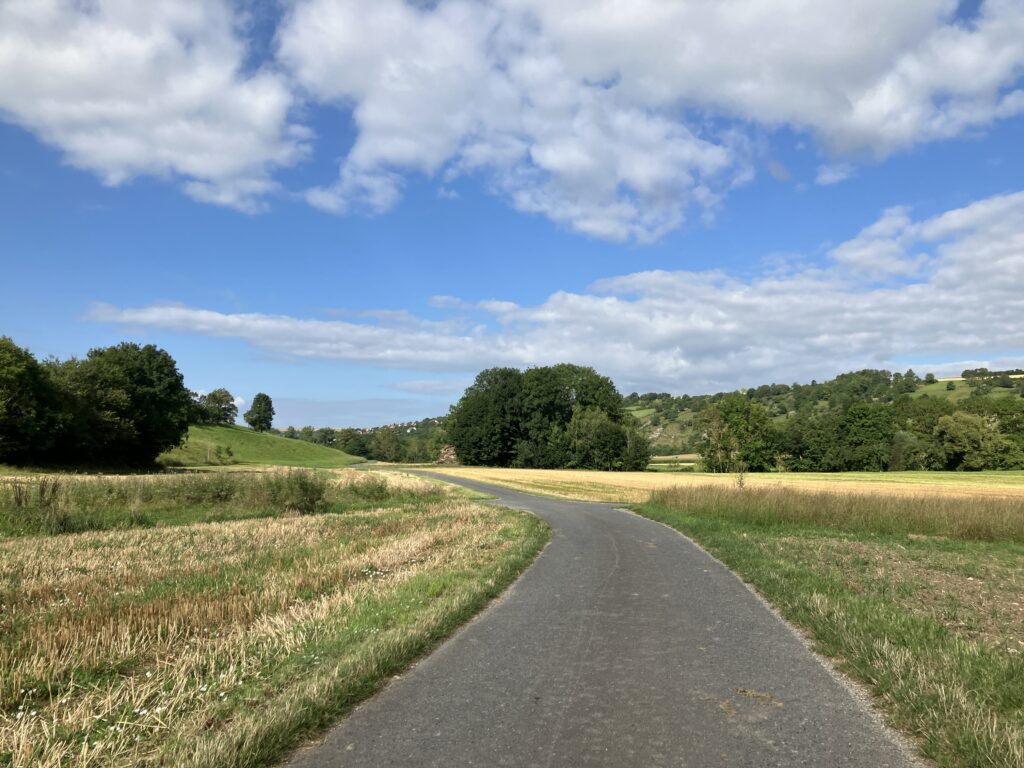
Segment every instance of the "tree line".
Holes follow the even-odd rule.
[[[159,453],[180,443],[186,434],[194,403],[172,356],[155,346],[126,343],[90,350],[84,358],[38,361],[29,351],[18,346],[9,337],[0,337],[0,462],[16,464],[141,466],[151,464]]]
[[[188,390],[172,356],[156,346],[126,343],[90,350],[84,358],[38,360],[8,337],[0,337],[0,463],[47,466],[148,466],[160,453],[181,443],[186,438],[189,424],[234,425],[239,413],[234,397],[223,387],[202,395]],[[243,418],[254,430],[270,430],[274,413],[270,396],[259,392]]]
[[[521,370],[511,368],[492,368],[481,372],[449,414],[446,425],[447,436],[463,464],[541,468],[582,468],[608,470],[642,470],[650,460],[649,441],[633,418],[625,411],[623,399],[610,379],[599,375],[591,368],[567,364]]]
[[[448,440],[444,427],[445,420],[442,416],[398,425],[393,424],[369,429],[320,427],[306,426],[299,428],[291,427],[281,430],[273,430],[276,435],[337,449],[348,454],[373,460],[391,462],[426,463],[435,461]]]
[[[871,370],[844,374],[823,386],[814,383],[810,395],[791,399],[788,408],[781,396],[794,394],[792,388],[760,389],[717,396],[702,403],[694,421],[697,447],[708,471],[866,471],[1024,469],[1024,401],[1011,392],[1019,386],[1013,373],[980,371],[964,377],[973,394],[962,400],[926,395],[911,397],[907,375]],[[987,396],[996,385],[1011,391],[1002,396]]]

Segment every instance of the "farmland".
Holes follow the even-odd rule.
[[[347,471],[331,473],[234,473],[187,477],[75,478],[49,476],[5,485],[0,503],[0,668],[0,766],[259,765],[275,759],[305,735],[329,723],[461,623],[507,585],[530,562],[548,538],[545,526],[532,516],[481,506],[432,482],[405,475]]]
[[[908,496],[967,498],[985,497],[1015,499],[1024,504],[1024,472],[931,472],[751,473],[744,476],[744,483],[751,487],[782,487],[800,490],[824,490],[840,493],[857,493]],[[738,475],[727,473],[672,472],[602,472],[575,470],[534,470],[480,467],[439,467],[433,470],[439,474],[496,483],[528,492],[559,496],[580,500],[633,503],[646,501],[652,492],[687,485],[735,486]]]

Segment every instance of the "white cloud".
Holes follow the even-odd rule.
[[[303,156],[307,132],[287,119],[295,99],[283,77],[266,68],[247,74],[242,71],[247,52],[238,21],[225,0],[185,3],[174,0],[97,0],[88,3],[65,0],[7,0],[0,5],[0,117],[23,126],[62,151],[69,164],[94,172],[108,185],[118,185],[142,174],[180,180],[185,193],[198,200],[250,211],[262,208],[262,199],[277,186],[272,175],[275,168],[293,164]]]
[[[314,99],[351,106],[358,134],[334,185],[309,192],[312,204],[342,214],[358,204],[382,211],[400,199],[404,173],[442,174],[446,181],[462,173],[479,172],[519,210],[541,214],[578,231],[600,238],[651,240],[678,226],[692,208],[710,216],[727,191],[751,177],[751,136],[759,127],[789,126],[813,133],[830,153],[884,156],[921,142],[949,138],[1024,111],[1024,90],[1013,90],[1024,72],[1024,5],[1017,0],[987,0],[971,22],[955,21],[956,0],[878,0],[805,2],[801,0],[738,0],[728,3],[651,0],[496,0],[490,3],[449,0],[417,5],[397,0],[299,0],[279,34],[279,57]],[[848,160],[839,160],[819,168],[819,184],[837,183],[854,172]]]
[[[848,179],[854,174],[855,170],[853,165],[849,163],[838,163],[836,164],[824,164],[819,166],[816,174],[815,183],[819,185],[825,186],[837,184]]]
[[[908,360],[938,364],[965,359],[1013,357],[1024,345],[1024,192],[986,199],[927,219],[914,220],[906,208],[890,209],[855,237],[830,251],[826,265],[794,267],[742,280],[721,272],[649,271],[601,280],[585,293],[558,292],[534,307],[496,299],[476,303],[475,310],[490,322],[466,331],[458,323],[418,320],[404,314],[392,321],[384,314],[373,324],[254,314],[227,314],[176,305],[124,309],[98,304],[91,313],[92,320],[244,339],[254,346],[283,355],[338,360],[427,371],[473,373],[492,364],[524,366],[568,361],[591,365],[614,378],[625,390],[650,389],[698,392],[775,381],[804,381],[859,367],[899,366]]]

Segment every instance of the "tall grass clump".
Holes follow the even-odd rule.
[[[968,540],[1024,542],[1024,509],[1019,500],[987,497],[953,497],[864,494],[806,491],[781,488],[741,488],[712,485],[688,485],[657,491],[651,495],[651,503],[699,517],[715,518],[767,527],[791,525],[816,526],[850,532],[895,535],[915,534]]]

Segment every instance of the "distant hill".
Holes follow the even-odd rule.
[[[995,372],[979,369],[965,372],[966,377],[935,379],[931,377],[919,378],[912,370],[902,374],[879,370],[869,370],[846,373],[826,382],[813,381],[809,384],[768,384],[738,391],[752,401],[765,407],[776,423],[783,422],[796,412],[820,413],[856,402],[893,402],[902,396],[914,399],[929,398],[952,401],[959,406],[972,398],[1024,398],[1024,376],[1016,370]],[[703,408],[729,394],[724,392],[711,395],[671,395],[667,393],[632,394],[625,398],[627,410],[638,419],[651,439],[655,455],[663,455],[695,452],[698,448],[695,421]]]
[[[161,465],[187,467],[236,464],[241,465],[268,465],[322,468],[335,468],[348,466],[365,460],[360,457],[354,456],[335,449],[298,440],[293,440],[268,433],[259,433],[247,428],[235,426],[200,426],[194,425],[189,428],[188,437],[184,445],[161,454],[157,460]]]

